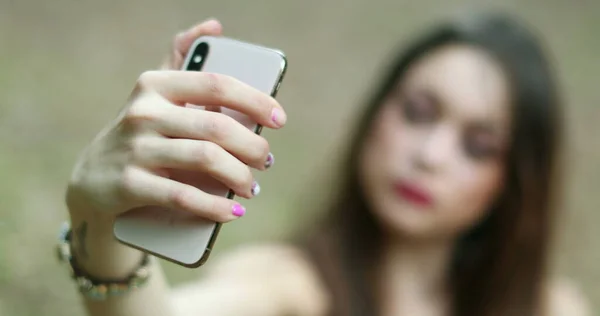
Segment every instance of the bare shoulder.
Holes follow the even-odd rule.
[[[552,280],[548,289],[548,310],[550,316],[561,316],[565,315],[572,316],[586,316],[591,315],[591,310],[589,304],[584,295],[574,282],[572,280],[562,277],[564,278],[556,278]]]
[[[256,271],[269,271],[270,273],[285,272],[292,270],[300,269],[306,272],[313,270],[306,258],[301,250],[291,245],[282,243],[263,243],[259,244],[246,245],[232,250],[216,257],[210,267],[210,275],[228,275],[232,273],[231,269],[238,267],[241,263],[247,271],[251,270]]]
[[[183,310],[194,310],[195,312],[219,316],[238,315],[259,315],[263,316],[274,315],[320,316],[325,314],[328,299],[326,294],[313,266],[300,249],[287,244],[271,243],[244,246],[213,258],[206,266],[206,278],[195,280],[174,290],[175,304]],[[194,314],[188,313],[179,313],[183,316]]]

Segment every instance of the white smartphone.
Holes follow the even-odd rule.
[[[203,265],[208,259],[220,229],[220,223],[202,219],[182,211],[152,206],[146,206],[126,212],[117,218],[113,228],[116,239],[124,244],[185,267],[194,268]],[[227,75],[235,78],[263,92],[275,97],[287,68],[287,59],[281,51],[229,38],[221,37],[203,36],[195,41],[186,57],[182,70],[189,71],[203,71]],[[235,195],[229,188],[205,174],[183,171],[172,170],[177,180],[192,185],[210,194],[231,198]],[[261,126],[242,113],[222,107],[221,112],[234,118],[257,134],[261,133]],[[186,106],[202,108],[202,105],[186,105]]]

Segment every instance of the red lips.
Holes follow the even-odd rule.
[[[416,205],[425,207],[433,205],[433,199],[431,195],[424,189],[414,184],[403,182],[396,182],[394,185],[395,192],[403,199]]]

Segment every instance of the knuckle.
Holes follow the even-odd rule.
[[[123,123],[127,125],[136,126],[148,122],[155,120],[155,116],[151,110],[149,105],[148,98],[144,97],[141,97],[128,107],[123,117]]]
[[[198,163],[199,167],[203,169],[210,169],[215,163],[217,159],[218,150],[218,146],[211,142],[200,142],[196,146],[191,147],[191,154],[195,159]]]
[[[149,70],[142,73],[141,73],[137,80],[137,87],[142,88],[140,89],[145,89],[151,86],[153,81],[155,81],[157,76],[159,75],[159,71],[153,70]]]
[[[132,161],[140,161],[142,158],[144,154],[144,139],[140,137],[131,137],[126,143],[126,150],[128,151]]]
[[[177,209],[189,209],[190,202],[193,198],[194,192],[192,188],[187,186],[176,186],[178,187],[173,187],[170,191],[168,198],[169,199],[168,203]]]
[[[228,126],[232,118],[226,116],[219,113],[210,114],[206,111],[200,120],[199,118],[199,128],[207,138],[215,140],[219,140],[227,137]]]
[[[203,73],[203,78],[204,84],[209,95],[210,95],[214,98],[221,98],[225,93],[225,77],[215,73],[205,72],[207,73]]]
[[[137,171],[134,167],[128,166],[126,166],[122,171],[119,183],[119,191],[125,196],[129,196],[129,193],[133,190],[137,176]]]

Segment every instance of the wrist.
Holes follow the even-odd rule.
[[[81,219],[99,225],[106,226],[107,228],[111,226],[114,219],[114,214],[98,209],[87,195],[83,193],[83,190],[74,184],[70,184],[67,189],[65,202],[70,216],[72,220],[77,220]]]
[[[72,249],[73,235],[73,231],[68,223],[64,223],[61,229],[59,239],[57,246],[59,260],[69,266],[69,271],[71,276],[76,282],[80,292],[86,297],[96,300],[104,300],[112,296],[121,295],[146,284],[150,275],[151,263],[151,257],[147,255],[143,256],[136,267],[127,275],[119,278],[101,277],[89,273],[82,268],[77,259],[73,255]],[[108,274],[108,276],[119,275],[117,274]]]
[[[138,265],[143,256],[142,252],[124,245],[117,241],[113,234],[113,227],[114,219],[92,210],[75,209],[69,208],[72,231],[71,251],[73,256],[82,270],[89,274],[99,278],[118,279],[129,275],[134,268]]]

